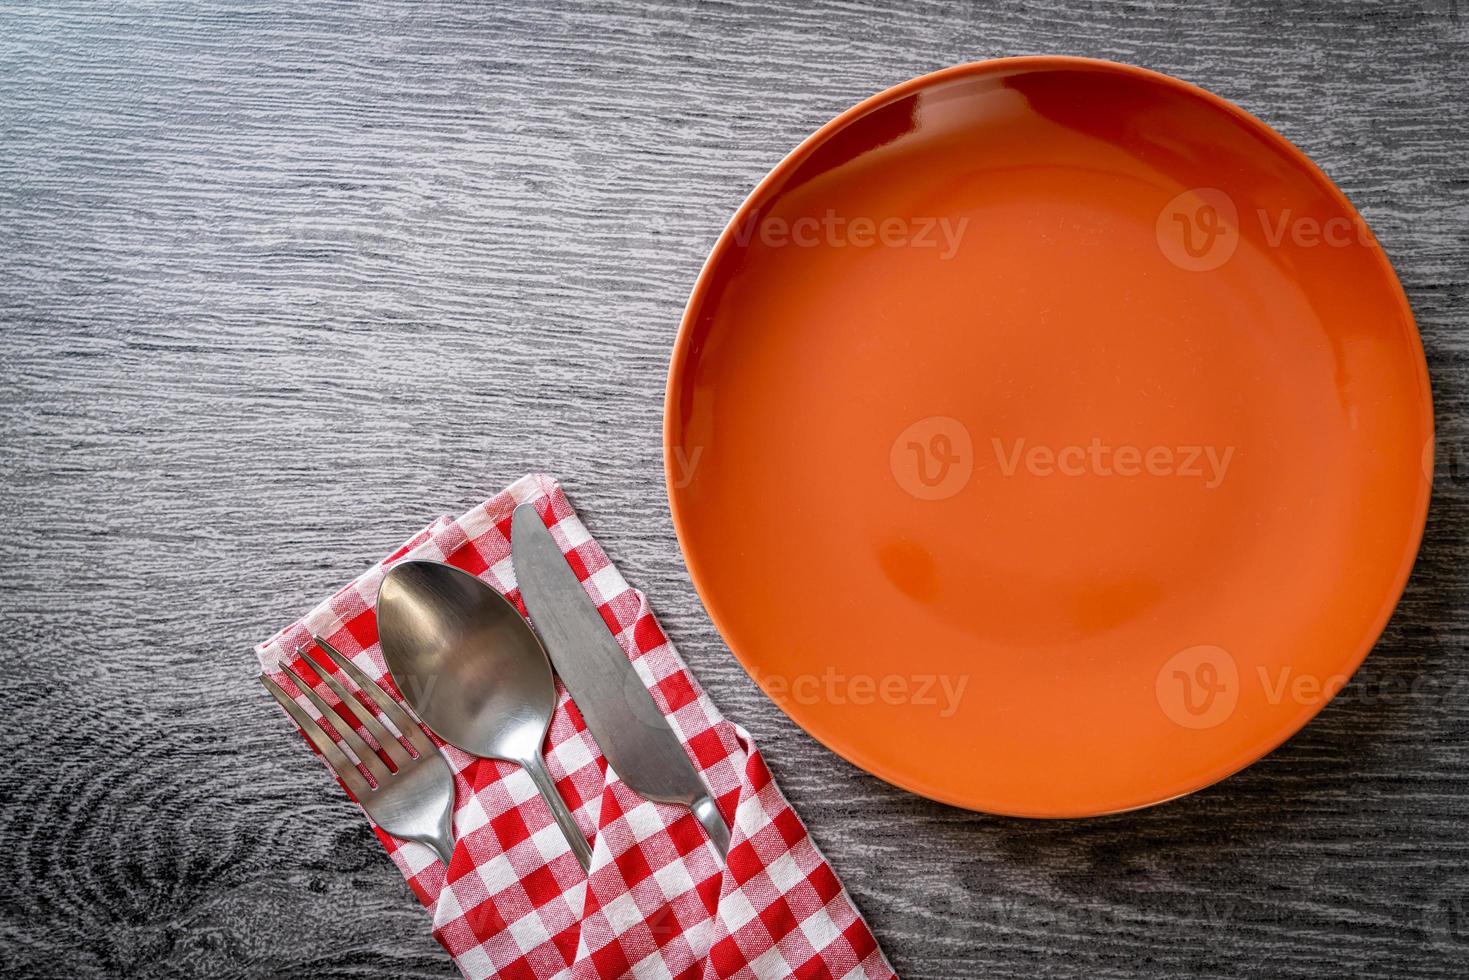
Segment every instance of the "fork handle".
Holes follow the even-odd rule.
[[[591,860],[591,848],[559,794],[546,768],[543,754],[538,747],[533,756],[519,763],[531,777],[550,810],[555,821],[564,835],[584,872],[589,871]]]

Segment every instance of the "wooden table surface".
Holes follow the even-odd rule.
[[[1458,2],[1033,4],[1021,9],[934,3],[577,3],[47,4],[15,1],[0,11],[0,582],[7,761],[0,774],[0,968],[11,977],[452,977],[455,969],[430,936],[429,922],[351,804],[304,751],[258,685],[251,647],[436,514],[459,511],[532,468],[558,474],[594,533],[655,608],[714,700],[754,736],[904,977],[1463,977],[1469,970],[1469,662],[1469,405],[1469,119],[1469,14]],[[1364,212],[1395,263],[1418,317],[1435,386],[1441,454],[1425,544],[1406,596],[1383,640],[1348,689],[1312,724],[1261,763],[1200,794],[1136,814],[1077,822],[1025,822],[961,812],[893,789],[820,748],[759,693],[715,634],[684,572],[660,475],[661,390],[682,306],[708,248],[744,195],[797,142],[843,108],[901,79],[958,62],[1036,51],[1083,54],[1143,64],[1200,84],[1260,115],[1317,160]]]

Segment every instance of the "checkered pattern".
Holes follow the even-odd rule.
[[[323,604],[257,648],[262,668],[292,693],[296,684],[281,668],[308,647],[309,681],[326,669],[327,657],[309,648],[312,632],[323,636],[397,697],[380,654],[373,605],[385,571],[403,557],[443,560],[481,577],[522,608],[510,557],[510,516],[518,504],[532,501],[715,796],[733,835],[724,864],[689,811],[640,799],[611,771],[558,679],[558,703],[547,742],[546,761],[561,794],[593,846],[592,870],[584,874],[526,773],[511,764],[475,758],[440,742],[456,780],[455,849],[447,868],[428,847],[375,833],[433,918],[434,933],[467,977],[886,978],[894,975],[859,912],[776,785],[747,732],[723,718],[701,689],[651,613],[645,597],[627,584],[583,526],[554,479],[533,473],[456,520],[442,517]],[[350,724],[338,707],[326,727]],[[318,684],[318,693],[335,706],[330,690]]]

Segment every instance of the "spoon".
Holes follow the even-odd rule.
[[[382,652],[394,681],[423,722],[447,742],[473,755],[515,763],[528,772],[584,870],[590,866],[591,848],[560,797],[546,769],[542,748],[555,706],[555,688],[549,659],[535,634],[510,601],[480,579],[450,565],[429,561],[405,561],[394,566],[384,578],[377,599],[377,620]]]

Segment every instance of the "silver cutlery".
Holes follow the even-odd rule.
[[[512,559],[520,592],[532,621],[555,668],[581,712],[594,739],[622,781],[642,798],[690,808],[723,858],[729,851],[729,830],[685,750],[563,556],[562,552],[532,504],[518,506],[512,517]]]
[[[462,570],[438,562],[404,561],[394,566],[384,578],[377,599],[378,629],[383,655],[394,680],[414,711],[441,739],[474,755],[502,760],[521,766],[531,777],[584,871],[590,867],[591,849],[548,774],[542,748],[555,706],[556,695],[550,662],[532,630],[514,606],[492,587]]]
[[[287,670],[295,684],[333,728],[371,776],[371,784],[358,767],[308,712],[268,675],[260,679],[321,754],[375,824],[393,837],[420,842],[432,848],[446,865],[450,862],[453,846],[452,819],[454,788],[451,770],[439,749],[397,702],[323,638],[312,638],[359,691],[367,695],[407,742],[408,748],[383,725],[379,718],[327,671],[316,667],[316,673],[387,754],[387,764],[351,726],[345,722],[297,671]],[[300,647],[296,654],[306,660]]]

